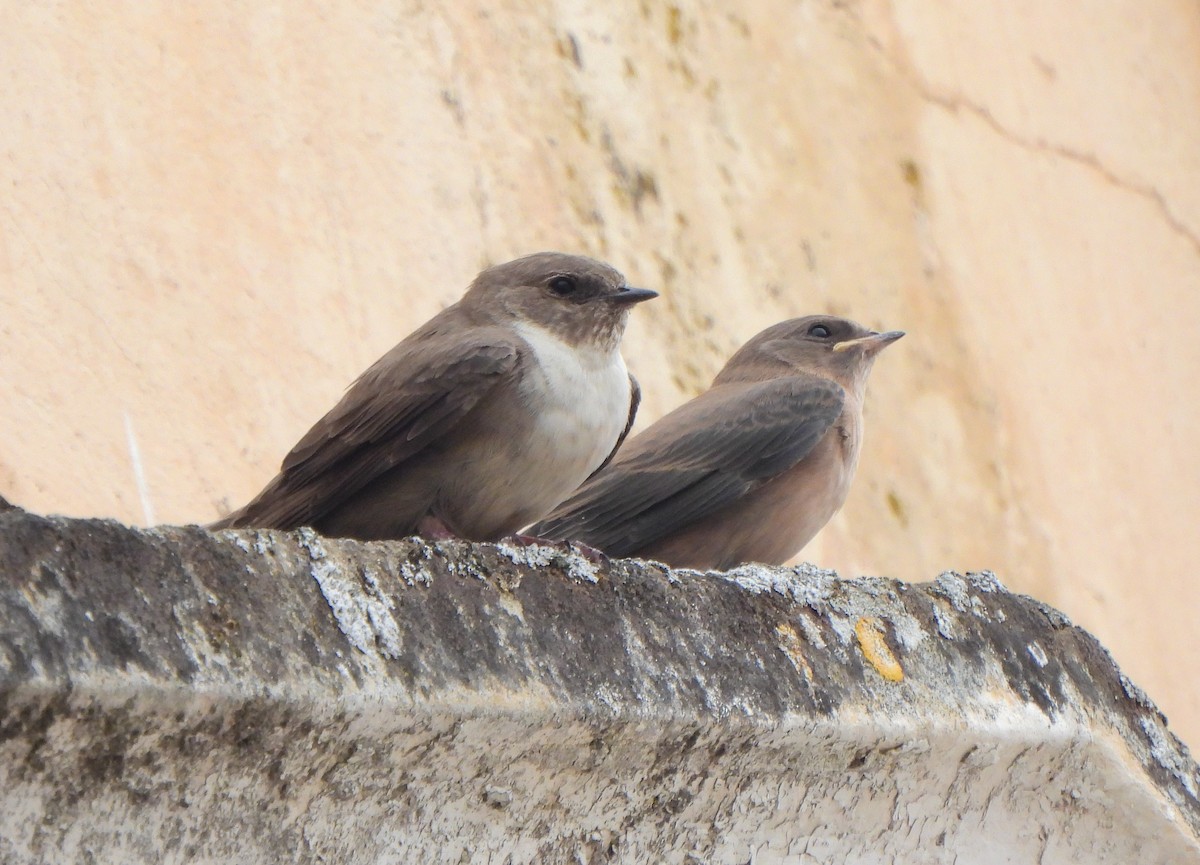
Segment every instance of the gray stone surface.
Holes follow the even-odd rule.
[[[723,576],[674,571],[638,561],[602,565],[557,549],[410,541],[367,545],[301,533],[207,531],[193,527],[136,531],[111,522],[41,518],[15,509],[0,512],[0,862],[575,863],[1200,862],[1197,768],[1147,697],[1121,675],[1101,645],[1054,610],[1006,591],[989,575],[944,575],[926,586],[876,579],[843,580],[815,569],[745,569]]]

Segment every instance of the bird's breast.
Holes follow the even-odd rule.
[[[520,325],[517,330],[531,348],[534,362],[528,364],[521,380],[520,394],[531,415],[527,445],[543,461],[545,470],[561,477],[564,498],[601,464],[611,451],[627,421],[631,397],[628,371],[618,350],[607,351],[591,346],[570,345],[545,329],[530,325]]]

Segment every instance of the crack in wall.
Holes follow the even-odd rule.
[[[922,98],[956,114],[965,111],[976,117],[1007,141],[1027,150],[1059,157],[1089,169],[1116,187],[1144,198],[1153,203],[1167,225],[1200,255],[1200,235],[1192,231],[1172,209],[1165,196],[1152,184],[1140,183],[1124,178],[1108,167],[1094,154],[1050,141],[1042,137],[1027,138],[1005,127],[989,109],[960,95],[948,96],[931,91],[917,84],[917,89]]]
[[[1193,230],[1172,208],[1165,195],[1152,183],[1141,183],[1125,178],[1109,167],[1095,154],[1052,141],[1040,136],[1030,137],[1022,135],[1004,125],[990,109],[962,94],[940,92],[928,83],[913,69],[893,56],[878,39],[868,37],[867,41],[905,82],[910,84],[922,99],[954,114],[967,113],[979,120],[1003,139],[1027,151],[1059,157],[1091,170],[1114,186],[1150,201],[1172,231],[1187,242],[1200,257],[1200,234]]]

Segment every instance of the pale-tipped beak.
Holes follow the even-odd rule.
[[[615,303],[633,305],[654,298],[658,296],[658,292],[647,289],[624,286],[614,294],[607,296],[607,299]]]
[[[904,331],[891,331],[880,333],[874,332],[865,336],[836,343],[833,347],[833,351],[841,352],[856,346],[861,346],[865,352],[872,354],[876,353],[905,335]]]

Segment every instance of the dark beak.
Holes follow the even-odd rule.
[[[647,289],[624,286],[616,293],[608,296],[607,299],[615,303],[626,305],[630,305],[642,302],[657,297],[658,293],[652,290]]]

